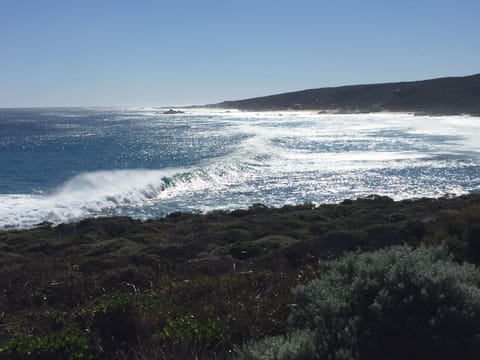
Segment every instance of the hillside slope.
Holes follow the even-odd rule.
[[[381,111],[408,112],[444,115],[461,114],[480,115],[480,74],[470,76],[441,78],[420,81],[347,86],[313,89],[234,101],[227,101],[211,105],[211,107],[230,108],[237,108],[241,110],[278,110],[297,109],[342,112],[377,112]]]

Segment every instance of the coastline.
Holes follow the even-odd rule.
[[[314,109],[301,109],[277,107],[261,109],[249,108],[231,108],[212,105],[203,105],[198,107],[199,109],[206,108],[211,110],[215,109],[229,111],[237,111],[242,113],[247,112],[264,114],[265,113],[277,113],[286,115],[291,114],[325,115],[353,115],[357,114],[362,115],[366,115],[370,114],[375,115],[400,115],[434,117],[449,117],[453,116],[466,117],[471,117],[475,118],[480,117],[480,113],[456,112],[448,113],[450,112],[438,112],[399,110],[398,111],[392,110],[356,110],[320,108]],[[179,109],[185,109],[185,107],[179,107]]]
[[[231,100],[209,105],[206,107],[233,108],[255,111],[268,110],[272,111],[292,109],[297,110],[311,110],[348,113],[366,113],[387,111],[391,112],[412,113],[435,116],[468,114],[472,116],[480,116],[480,106],[478,101],[480,94],[480,74],[470,75],[471,76],[442,78],[426,80],[405,82],[354,85],[303,90],[240,100]]]

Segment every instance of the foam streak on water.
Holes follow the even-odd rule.
[[[447,193],[457,194],[480,190],[480,118],[463,116],[425,117],[402,114],[331,115],[300,112],[243,113],[235,111],[190,110],[184,115],[165,115],[155,109],[129,110],[68,109],[64,110],[0,110],[0,161],[3,171],[0,175],[0,228],[24,228],[46,221],[55,223],[71,221],[90,216],[127,215],[142,219],[158,217],[173,211],[200,211],[223,208],[231,209],[245,207],[257,202],[278,206],[288,203],[318,202],[333,202],[374,193],[387,195],[397,199],[425,196],[441,196]]]

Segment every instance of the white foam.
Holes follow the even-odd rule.
[[[464,166],[477,166],[480,152],[480,119],[468,117],[422,117],[405,114],[382,114],[340,115],[293,112],[248,113],[235,111],[194,109],[189,111],[199,119],[177,117],[179,121],[184,121],[193,126],[192,136],[226,136],[244,135],[243,139],[226,155],[205,161],[194,168],[151,170],[138,169],[94,172],[79,174],[48,195],[0,195],[0,227],[29,227],[45,221],[56,223],[97,215],[107,210],[125,207],[139,207],[177,201],[183,205],[199,209],[228,208],[263,201],[269,204],[297,202],[301,199],[315,199],[340,200],[344,197],[378,192],[397,198],[420,196],[439,196],[445,191],[460,193],[466,189],[438,175],[436,182],[415,175],[387,177],[382,171],[408,169],[448,169]],[[443,154],[450,154],[469,150],[478,156],[458,161],[437,156]],[[426,135],[452,137],[451,141],[424,141],[414,135]],[[227,124],[220,135],[212,125],[219,120]],[[148,121],[146,126],[162,126],[161,122]],[[377,177],[370,184],[366,179],[369,175]],[[415,136],[398,137],[396,133]],[[274,195],[271,190],[279,190]]]
[[[0,227],[30,227],[45,221],[56,223],[68,221],[98,214],[101,210],[123,206],[140,206],[153,199],[157,198],[162,191],[169,185],[164,179],[187,170],[181,169],[149,170],[133,170],[101,171],[81,174],[72,178],[49,195],[31,195],[17,194],[0,196],[1,207],[0,208]]]

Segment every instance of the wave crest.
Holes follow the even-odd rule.
[[[39,223],[47,221],[53,223],[58,223],[78,219],[89,216],[94,216],[107,209],[122,206],[140,206],[151,200],[158,198],[163,191],[174,184],[173,177],[186,171],[183,169],[149,170],[139,170],[120,170],[83,173],[73,177],[49,195],[2,195],[2,201],[4,205],[0,210],[0,228],[19,228],[32,227]]]

